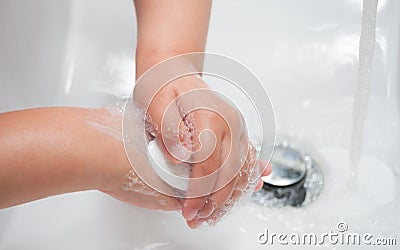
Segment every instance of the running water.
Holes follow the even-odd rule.
[[[359,45],[359,59],[358,82],[357,88],[354,101],[353,114],[353,122],[350,149],[351,176],[357,176],[357,170],[361,155],[362,147],[362,140],[364,125],[367,113],[370,93],[371,79],[371,71],[375,45],[376,20],[378,0],[363,0],[362,22],[361,33]]]

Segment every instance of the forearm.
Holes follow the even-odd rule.
[[[192,52],[203,52],[205,48],[210,14],[211,4],[211,0],[195,0],[191,1],[183,0],[135,0],[135,4],[138,22],[138,42],[136,54],[136,76],[139,77],[147,70],[154,65],[172,56]]]
[[[126,159],[122,142],[97,130],[87,123],[94,117],[107,115],[104,110],[69,108],[41,108],[0,114],[0,208],[6,207],[53,195],[70,192],[93,189],[104,189],[116,185],[115,180],[122,180],[124,173],[112,172],[108,170],[107,166],[114,165],[126,165],[126,174],[129,170],[129,164]]]

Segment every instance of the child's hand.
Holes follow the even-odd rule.
[[[190,183],[188,192],[182,208],[183,215],[191,227],[197,227],[199,222],[193,219],[212,217],[228,203],[231,199],[240,196],[235,190],[238,181],[247,186],[249,180],[239,179],[239,172],[244,169],[254,169],[255,162],[254,149],[249,144],[246,132],[246,125],[239,111],[218,96],[215,92],[211,91],[203,81],[198,76],[186,76],[173,81],[156,93],[147,111],[158,128],[156,137],[169,159],[174,163],[187,162],[192,166]],[[134,99],[140,104],[148,102],[149,98],[148,94],[142,94],[147,90],[135,89]],[[202,177],[206,180],[192,179]],[[248,158],[253,155],[253,159]]]

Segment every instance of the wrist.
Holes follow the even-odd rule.
[[[144,47],[146,48],[138,47],[136,51],[136,80],[145,72],[152,67],[170,58],[182,55],[193,53],[201,53],[205,51],[202,49],[195,50],[195,49],[188,50],[180,49],[182,50],[171,48],[157,48],[149,46]],[[178,60],[174,61],[175,64],[174,67],[179,67],[180,71],[184,71],[191,72],[195,71],[197,72],[201,72],[203,67],[203,59],[200,57],[195,57],[185,56],[187,57],[182,57]]]
[[[103,191],[121,189],[124,177],[128,174],[131,169],[130,163],[127,158],[122,138],[122,116],[110,113],[110,112],[104,109],[97,109],[93,111],[87,127],[87,131],[90,131],[92,138],[87,138],[87,141],[91,143],[92,150],[89,151],[85,157],[89,159],[92,162],[90,170],[92,175],[87,177],[94,179],[94,186],[91,188]]]

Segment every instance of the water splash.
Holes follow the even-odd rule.
[[[362,25],[359,46],[359,59],[358,82],[357,88],[354,101],[353,112],[353,122],[350,149],[351,176],[356,176],[359,162],[361,157],[362,145],[362,140],[364,125],[367,113],[370,94],[371,78],[371,71],[375,45],[376,20],[378,0],[363,0]]]

